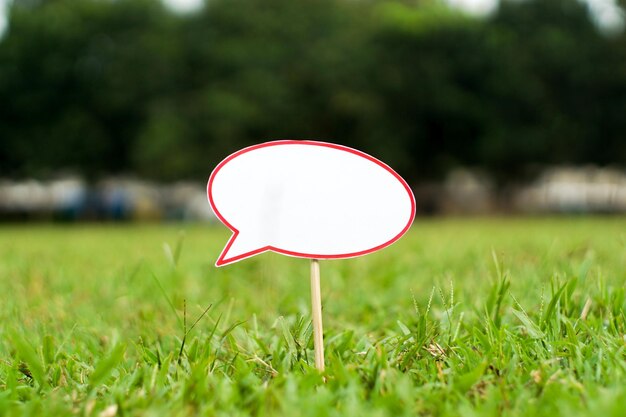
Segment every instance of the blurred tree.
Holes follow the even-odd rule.
[[[6,163],[2,168],[3,173],[38,174],[63,168],[75,169],[91,174],[129,169],[128,149],[143,123],[146,100],[174,93],[181,77],[177,65],[179,49],[169,36],[175,24],[174,19],[157,0],[123,0],[114,2],[65,0],[43,1],[23,0],[14,2],[10,10],[8,31],[0,46],[0,95],[3,99],[0,121]]]
[[[315,138],[350,143],[355,142],[349,131],[339,125],[344,118],[340,113],[346,99],[352,92],[349,86],[352,77],[363,70],[363,62],[356,58],[366,52],[359,46],[367,32],[358,30],[364,20],[355,5],[331,0],[308,0],[297,2],[286,0],[269,0],[262,2],[254,0],[217,0],[210,2],[202,12],[190,18],[183,30],[183,45],[188,73],[185,89],[169,99],[170,108],[185,109],[182,119],[190,127],[184,142],[192,152],[181,150],[191,161],[195,155],[202,155],[202,161],[192,162],[178,174],[204,176],[212,166],[229,153],[241,147],[270,138]],[[173,149],[163,147],[161,156],[154,154],[155,158],[168,158]]]
[[[526,172],[532,164],[585,163],[626,164],[626,34],[604,34],[594,24],[588,8],[577,0],[549,0],[503,1],[492,17],[472,18],[437,1],[370,0],[355,2],[344,0],[210,0],[197,14],[175,15],[157,0],[15,0],[10,7],[8,30],[0,42],[0,175],[43,175],[70,168],[94,176],[110,172],[132,172],[157,179],[204,178],[219,160],[237,148],[271,138],[316,138],[358,147],[389,162],[413,182],[443,175],[453,166],[483,166],[504,183]]]
[[[377,141],[392,141],[398,149],[402,149],[410,159],[403,161],[402,168],[411,178],[426,178],[441,175],[454,165],[477,163],[476,144],[486,128],[486,104],[483,100],[487,83],[496,76],[493,55],[485,39],[484,29],[480,20],[470,18],[436,3],[418,7],[395,3],[383,3],[378,8],[381,19],[374,35],[375,50],[380,64],[376,67],[375,88],[382,98],[386,112],[383,121],[376,120],[377,124],[386,126],[386,130],[378,133]]]
[[[624,53],[617,48],[614,39],[602,35],[592,21],[588,7],[579,2],[570,0],[532,0],[523,2],[504,1],[490,23],[490,29],[500,49],[502,59],[513,71],[494,97],[498,112],[497,128],[483,138],[484,163],[501,172],[522,167],[530,161],[542,163],[626,162],[626,155],[615,146],[621,139],[624,126],[623,117],[613,117],[617,113],[624,114],[626,80],[624,76]]]

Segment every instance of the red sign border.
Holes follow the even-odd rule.
[[[220,162],[211,173],[207,185],[207,195],[209,203],[219,220],[234,233],[222,251],[215,265],[219,267],[242,260],[267,251],[271,251],[285,255],[295,257],[314,259],[341,259],[357,257],[378,251],[396,242],[407,232],[415,219],[416,211],[416,204],[414,194],[405,180],[388,165],[372,156],[356,149],[345,146],[327,142],[307,140],[275,140],[246,147],[230,155]],[[211,190],[214,178],[222,167],[235,158],[248,152],[262,148],[283,145],[305,145],[326,147],[350,153],[364,158],[378,165],[388,171],[403,185],[411,200],[411,216],[405,227],[392,239],[382,244],[366,250],[352,253],[328,255],[301,253],[278,248],[270,245],[226,259],[226,255],[239,234],[239,230],[233,226],[221,215],[214,202]]]

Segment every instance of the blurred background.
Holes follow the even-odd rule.
[[[353,146],[385,161],[405,177],[414,189],[420,214],[565,213],[626,213],[626,1],[600,0],[418,0],[167,0],[0,0],[0,221],[53,220],[123,220],[212,219],[205,195],[205,183],[213,167],[230,153],[242,147],[272,139],[318,139]]]

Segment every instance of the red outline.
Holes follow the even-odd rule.
[[[219,163],[210,175],[207,185],[207,192],[208,200],[212,208],[219,220],[233,232],[233,234],[222,251],[215,265],[219,267],[228,264],[247,258],[266,251],[272,251],[289,256],[306,258],[321,259],[336,259],[356,257],[374,252],[390,245],[397,241],[403,235],[407,232],[414,220],[416,212],[416,206],[414,194],[404,179],[385,163],[361,151],[348,147],[331,143],[307,140],[278,140],[263,143],[247,147],[232,154]],[[351,153],[360,156],[373,162],[385,169],[393,175],[401,182],[411,199],[412,211],[410,220],[400,233],[390,240],[378,246],[362,251],[351,253],[330,255],[299,253],[278,248],[271,246],[266,246],[225,260],[225,255],[233,244],[240,232],[233,226],[220,214],[215,205],[211,192],[213,180],[218,171],[226,164],[233,159],[243,154],[257,149],[271,146],[290,145],[302,145],[321,146],[335,149]]]

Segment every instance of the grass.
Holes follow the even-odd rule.
[[[288,416],[589,416],[623,416],[626,399],[626,320],[624,313],[626,272],[626,218],[579,218],[563,219],[513,219],[419,220],[405,238],[387,249],[362,258],[321,262],[327,371],[323,377],[314,370],[309,305],[308,261],[268,253],[219,269],[212,266],[228,235],[226,228],[195,226],[2,226],[0,234],[0,416],[193,416],[283,415]]]

